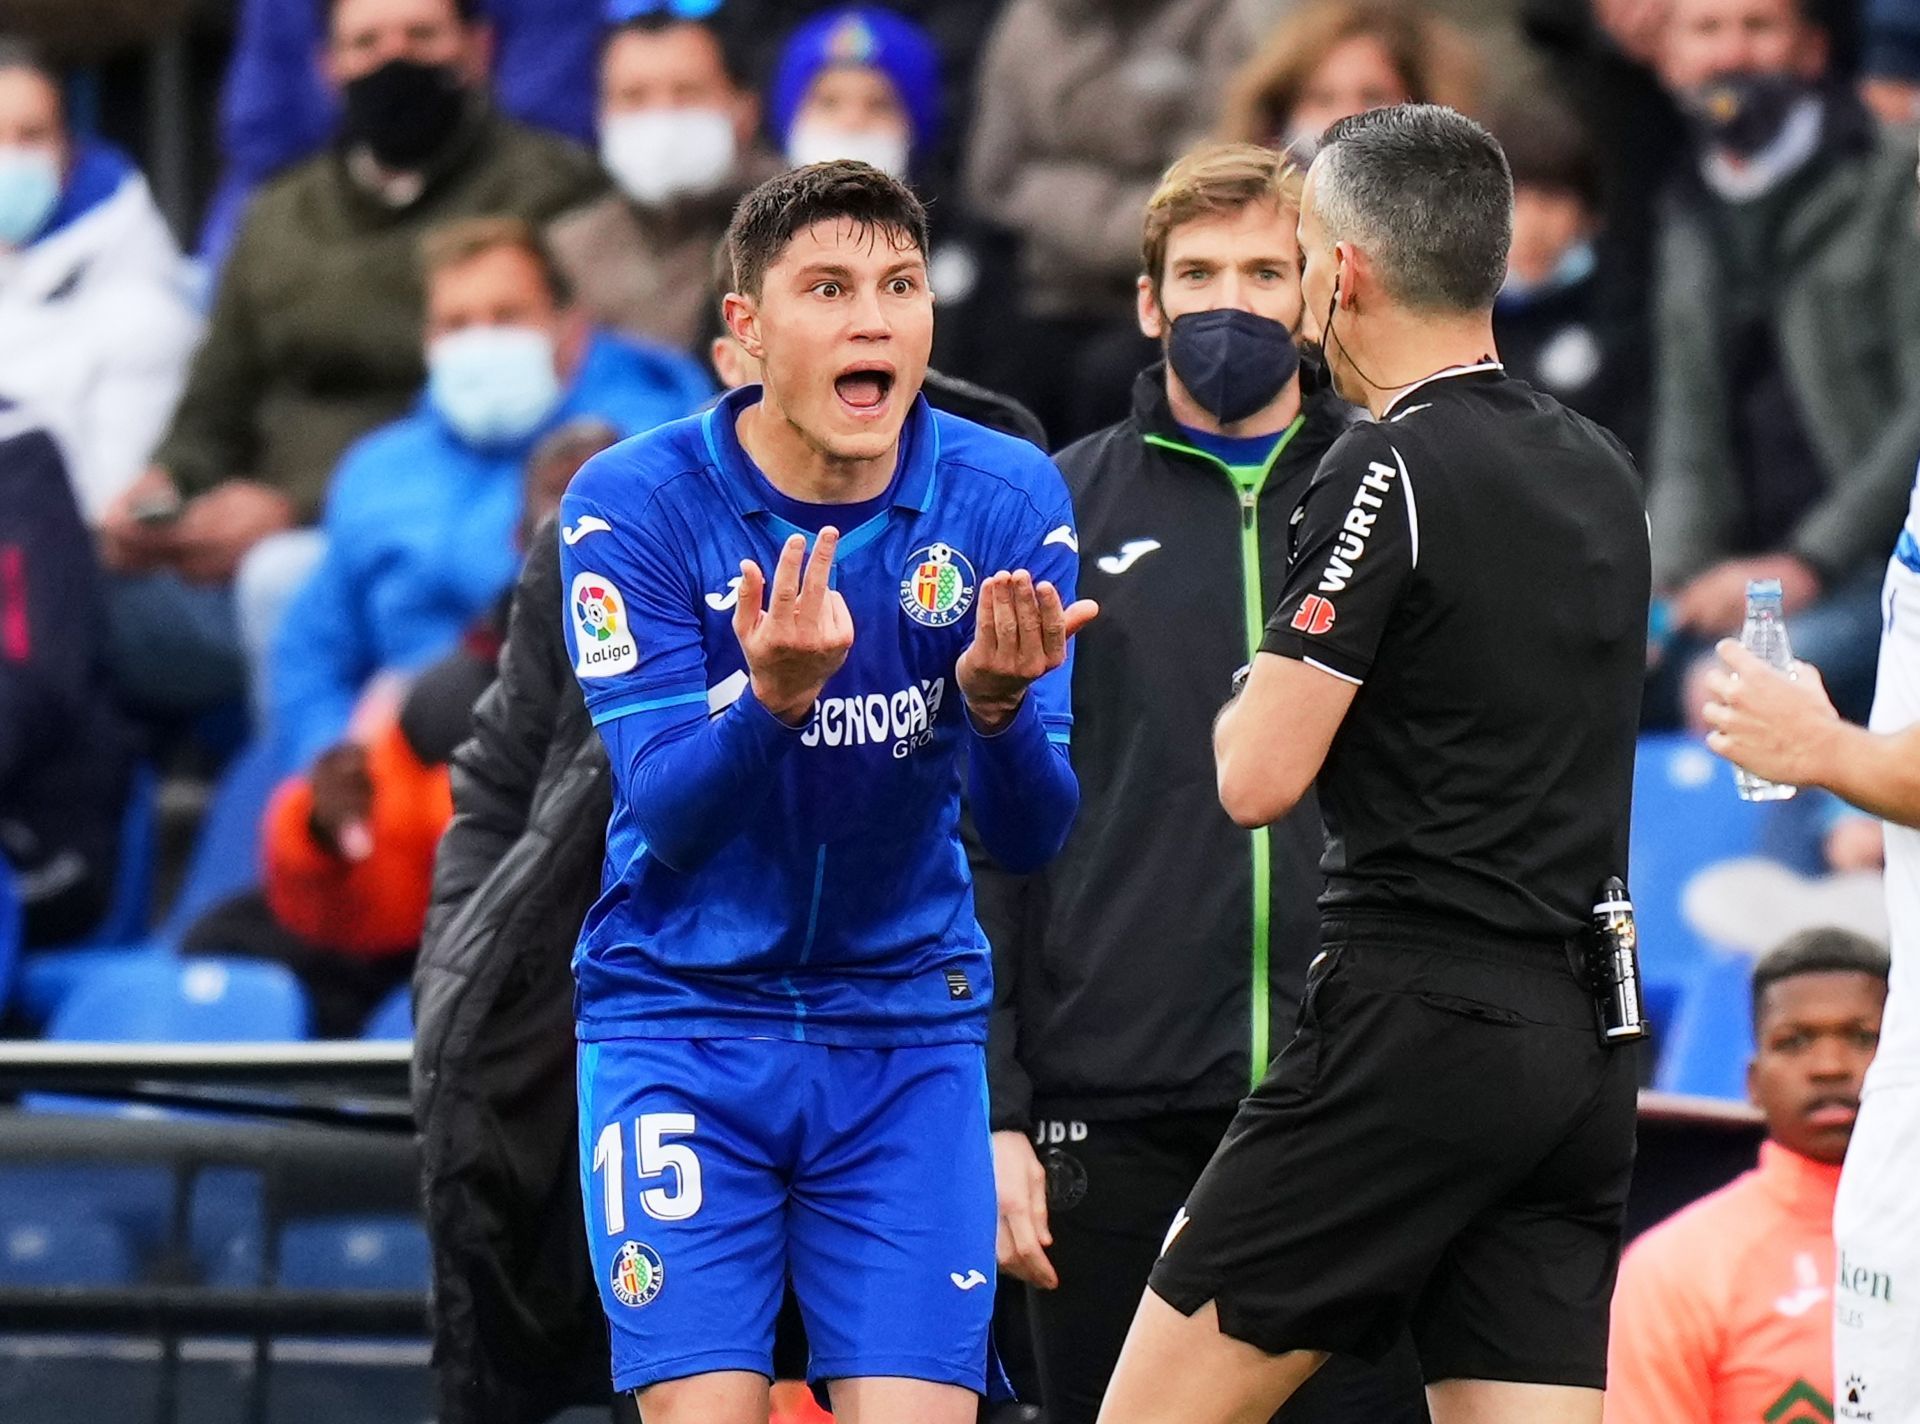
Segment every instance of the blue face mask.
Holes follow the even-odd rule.
[[[1252,416],[1273,401],[1299,370],[1300,354],[1288,329],[1279,322],[1240,309],[1226,308],[1180,315],[1172,321],[1166,350],[1174,373],[1195,401],[1225,426]]]
[[[0,247],[21,247],[38,234],[58,204],[61,192],[61,174],[57,156],[44,148],[0,147]]]
[[[518,443],[534,433],[555,411],[564,395],[556,369],[554,344],[550,334],[534,328],[507,326],[471,327],[434,340],[428,350],[428,397],[433,406],[461,438],[472,446],[487,447]]]

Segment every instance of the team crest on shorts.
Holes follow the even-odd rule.
[[[645,1244],[630,1240],[621,1245],[613,1267],[610,1284],[615,1298],[623,1305],[636,1308],[647,1305],[659,1294],[664,1282],[664,1265],[658,1253]]]
[[[900,599],[903,611],[916,622],[928,627],[943,628],[956,622],[971,608],[975,594],[975,575],[972,566],[963,554],[948,544],[935,543],[913,554],[901,584]]]

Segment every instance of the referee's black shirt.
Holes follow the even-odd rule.
[[[1326,454],[1292,522],[1288,579],[1261,646],[1359,686],[1316,784],[1328,829],[1323,910],[1389,910],[1464,919],[1516,936],[1564,938],[1581,929],[1605,877],[1625,873],[1628,816],[1650,592],[1649,545],[1640,480],[1623,446],[1610,434],[1488,362],[1441,374],[1402,393],[1380,421],[1353,427]]]

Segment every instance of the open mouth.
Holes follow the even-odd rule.
[[[884,409],[895,383],[895,377],[892,369],[882,366],[859,366],[843,371],[834,381],[836,393],[843,405],[859,415],[872,415]]]

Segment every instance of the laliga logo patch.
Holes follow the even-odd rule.
[[[576,674],[581,677],[606,677],[628,671],[638,664],[638,654],[623,598],[609,579],[600,574],[585,570],[574,578],[569,601],[577,649]]]
[[[664,1283],[664,1265],[658,1253],[645,1244],[629,1240],[621,1246],[612,1271],[610,1283],[615,1298],[623,1305],[635,1308],[646,1306],[660,1293]]]
[[[1290,621],[1291,628],[1315,636],[1324,635],[1335,623],[1335,608],[1329,600],[1317,594],[1310,594],[1305,597]]]
[[[943,628],[957,622],[971,607],[975,594],[974,570],[964,555],[945,543],[935,543],[913,555],[901,584],[900,600],[903,611],[916,622],[928,627]]]

